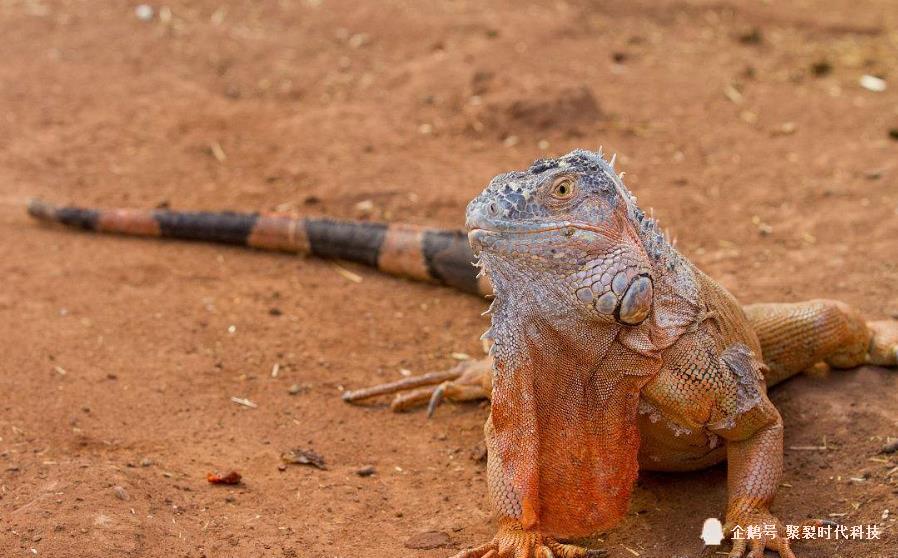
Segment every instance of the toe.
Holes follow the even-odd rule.
[[[464,550],[449,558],[496,558],[498,555],[498,551],[495,543],[491,541],[491,542],[480,545],[480,546]]]
[[[898,321],[890,320],[869,322],[868,326],[873,333],[873,337],[871,341],[868,360],[872,364],[886,366],[894,366],[898,365]]]
[[[434,372],[406,378],[396,381],[377,385],[362,389],[345,391],[342,396],[343,400],[352,403],[359,402],[379,396],[404,392],[425,386],[440,384],[440,383],[458,378],[460,376],[460,372],[453,370],[442,372]]]
[[[743,539],[734,539],[732,548],[729,554],[728,553],[728,558],[743,558],[744,553],[746,549],[746,541]]]
[[[552,551],[555,558],[602,558],[608,556],[607,551],[602,549],[590,549],[583,547],[570,544],[561,543],[553,540],[548,540],[545,545]]]
[[[764,558],[765,544],[764,540],[756,539],[752,539],[749,543],[750,551],[745,558]]]
[[[771,541],[770,541],[768,545],[772,550],[776,550],[779,554],[781,558],[796,558],[790,547],[789,539],[784,537],[779,537]]]

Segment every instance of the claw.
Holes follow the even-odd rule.
[[[433,415],[437,407],[443,401],[448,383],[444,382],[434,389],[427,406],[427,418],[432,418]]]

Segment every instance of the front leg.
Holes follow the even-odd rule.
[[[497,533],[489,542],[457,553],[450,558],[600,558],[608,555],[604,550],[590,549],[561,542],[555,538],[542,533],[533,517],[527,518],[533,514],[523,511],[528,506],[520,501],[520,496],[503,474],[500,452],[493,446],[488,455],[487,474],[491,500],[499,518]],[[484,432],[488,448],[496,439],[492,414],[485,423]]]
[[[714,399],[713,423],[707,425],[708,430],[724,439],[727,445],[728,475],[728,500],[725,532],[731,534],[738,527],[743,534],[742,538],[734,539],[729,558],[763,558],[765,549],[777,551],[782,558],[794,558],[784,526],[769,510],[782,477],[783,457],[783,424],[779,413],[767,396],[763,380],[763,365],[745,345],[736,344],[722,353],[718,377],[720,381]],[[748,537],[750,527],[752,538]]]
[[[748,549],[747,558],[762,558],[765,548],[777,551],[782,558],[794,558],[784,527],[778,519],[770,513],[770,508],[782,476],[783,448],[783,428],[781,419],[775,408],[767,401],[768,408],[757,415],[767,414],[771,420],[769,424],[742,424],[743,432],[733,431],[725,432],[731,436],[747,433],[745,427],[752,429],[759,427],[746,438],[729,440],[727,446],[728,472],[728,500],[725,532],[731,532],[737,526],[746,534],[750,525],[754,529],[760,529],[760,538],[736,538],[728,558],[741,558]]]

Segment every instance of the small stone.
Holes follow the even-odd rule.
[[[420,550],[427,550],[447,547],[451,542],[449,535],[446,533],[438,531],[429,531],[414,535],[406,540],[404,544],[406,548]]]
[[[832,70],[832,66],[830,62],[826,60],[822,60],[811,64],[811,70],[812,74],[818,77],[828,75]]]
[[[759,28],[755,27],[745,31],[741,33],[738,37],[739,42],[745,44],[760,44],[763,40],[763,36],[762,32]]]
[[[38,534],[37,534],[32,537],[32,542],[39,542],[41,539],[42,541],[42,535]]]
[[[149,458],[147,457],[142,458],[139,463],[141,467],[148,467],[152,465],[153,465],[153,461]]]
[[[269,309],[269,315],[274,316],[280,316],[284,313],[277,307],[273,307]]]
[[[350,47],[355,48],[361,48],[369,43],[369,36],[363,33],[359,33],[354,35],[350,37],[348,42]]]
[[[363,200],[355,204],[355,209],[359,212],[365,214],[370,214],[375,210],[375,206],[373,200]]]
[[[361,477],[366,477],[371,476],[376,473],[375,466],[365,466],[358,469],[354,472]]]
[[[143,22],[147,22],[152,20],[154,16],[154,10],[152,6],[145,4],[141,4],[135,7],[135,15],[137,19]]]
[[[893,453],[898,452],[898,440],[895,440],[886,444],[881,448],[880,453]]]
[[[117,498],[123,501],[127,501],[130,499],[128,494],[126,490],[121,486],[114,486],[112,490]]]
[[[486,463],[488,456],[488,451],[486,446],[482,441],[469,450],[469,456],[471,460],[477,463]]]
[[[282,463],[277,466],[278,471],[282,472],[286,471],[287,467],[286,465]]]
[[[878,77],[870,75],[863,75],[859,80],[860,86],[872,92],[884,92],[887,88],[886,81]]]
[[[290,395],[295,395],[299,394],[302,390],[302,387],[298,384],[293,384],[289,387],[288,391]]]
[[[287,464],[294,464],[309,465],[322,470],[327,469],[324,458],[320,454],[309,448],[298,448],[283,453],[281,456],[282,461]]]
[[[232,503],[236,502],[236,497],[233,495],[230,494],[225,497],[225,502]]]

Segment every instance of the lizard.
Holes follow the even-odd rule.
[[[499,174],[466,208],[466,231],[262,214],[84,209],[31,201],[27,211],[36,218],[95,231],[222,242],[356,261],[396,275],[446,284],[467,292],[491,295],[488,357],[456,368],[344,393],[350,403],[395,393],[394,411],[426,403],[430,414],[441,400],[490,399],[490,412],[484,428],[489,498],[499,518],[497,533],[489,542],[456,554],[454,558],[587,558],[603,553],[571,542],[612,528],[622,519],[639,470],[694,471],[726,460],[728,469],[725,532],[770,525],[758,539],[734,539],[729,558],[760,558],[766,548],[794,558],[783,524],[770,510],[782,473],[782,418],[767,396],[767,389],[821,362],[835,368],[898,365],[898,328],[893,321],[868,321],[846,303],[830,300],[740,305],[728,291],[697,268],[668,241],[655,220],[640,210],[633,195],[602,153],[578,149],[557,158],[536,160],[527,170]]]

